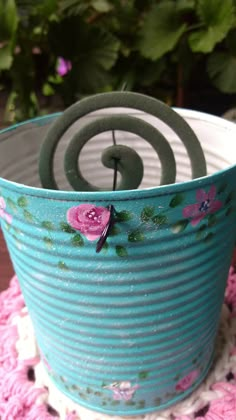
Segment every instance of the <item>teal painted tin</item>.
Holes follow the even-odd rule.
[[[144,119],[155,126],[168,138],[176,159],[177,175],[175,184],[157,186],[160,166],[156,154],[147,143],[134,134],[117,133],[117,141],[129,146],[133,145],[144,161],[144,177],[139,190],[80,192],[70,191],[67,181],[63,177],[61,158],[73,132],[78,129],[77,124],[66,133],[54,159],[55,175],[61,191],[42,188],[38,173],[39,152],[46,133],[59,115],[46,116],[0,131],[0,207],[1,225],[14,266],[34,327],[39,348],[46,369],[58,388],[73,401],[92,410],[117,415],[132,416],[163,409],[186,397],[203,381],[212,363],[215,342],[228,271],[235,242],[236,152],[236,125],[220,118],[193,111],[177,109],[178,113],[187,121],[199,138],[207,162],[207,175],[190,181],[191,174],[189,160],[177,135],[152,116],[136,111],[136,117]],[[107,188],[111,170],[98,165],[99,150],[110,145],[111,138],[107,133],[88,143],[81,155],[81,167],[84,174],[92,182]],[[106,241],[100,252],[96,254],[96,243],[109,219],[111,204],[115,210],[115,219]]]

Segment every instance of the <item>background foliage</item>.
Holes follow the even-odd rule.
[[[174,105],[183,106],[191,106],[191,100],[201,97],[206,103],[212,94],[220,98],[229,98],[234,102],[236,90],[236,0],[57,0],[0,0],[0,89],[7,93],[6,119],[10,121],[19,121],[47,112],[52,99],[56,97],[61,106],[68,106],[83,96],[97,92],[115,90],[123,88],[148,93]],[[61,59],[67,67],[63,73],[60,69]]]

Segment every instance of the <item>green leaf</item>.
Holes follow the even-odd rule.
[[[195,6],[195,1],[193,0],[177,0],[176,5],[177,10],[182,13],[190,12],[194,10]]]
[[[214,52],[209,58],[207,62],[207,71],[211,80],[215,87],[219,89],[222,93],[236,93],[236,76],[235,78],[236,70],[236,57],[227,53],[221,52]]]
[[[93,0],[92,3],[93,8],[98,12],[102,13],[106,13],[110,11],[113,7],[111,3],[109,1],[105,0]]]
[[[10,69],[11,66],[13,61],[12,50],[10,46],[11,45],[6,45],[1,48],[0,49],[0,70],[6,70]]]
[[[59,22],[51,23],[48,35],[49,47],[53,54],[64,57],[72,61],[72,69],[68,75],[64,79],[63,87],[72,86],[75,92],[86,93],[91,93],[108,85],[112,79],[109,71],[117,61],[120,45],[120,41],[111,33],[105,30],[103,26],[93,25],[86,24],[79,16],[68,17]]]
[[[189,221],[186,219],[182,219],[184,220],[181,220],[171,226],[171,229],[173,233],[177,234],[184,231],[188,225]]]
[[[154,214],[154,206],[148,206],[144,208],[141,213],[141,218],[142,222],[146,222],[150,221],[150,220]]]
[[[23,196],[22,196],[18,198],[17,203],[19,207],[27,207],[28,203],[28,200]]]
[[[189,45],[193,52],[199,52],[208,53],[212,51],[217,43],[223,40],[232,26],[234,21],[234,15],[233,0],[198,0],[197,5],[197,13],[202,24],[204,28],[194,32],[189,36]]]
[[[183,200],[184,202],[184,198],[183,194],[176,194],[171,200],[169,206],[172,208],[174,208],[181,204],[182,204]]]
[[[160,225],[167,223],[167,216],[163,214],[157,214],[159,215],[155,215],[152,219],[153,223],[159,226]]]
[[[55,94],[55,90],[53,88],[49,83],[45,83],[42,88],[42,92],[44,96],[51,96]]]
[[[65,262],[61,261],[58,262],[58,267],[59,269],[64,271],[68,271],[69,269]]]
[[[137,229],[133,231],[128,234],[128,241],[131,242],[139,242],[144,240],[145,238],[143,233],[138,229]]]
[[[128,253],[125,247],[120,245],[117,245],[115,249],[116,249],[116,254],[120,257],[127,257],[128,255]]]
[[[120,212],[116,212],[115,216],[117,221],[120,222],[126,222],[132,219],[133,217],[132,213],[128,211],[124,211],[126,210]]]
[[[168,52],[174,49],[174,48],[185,31],[186,27],[186,24],[181,22],[177,11],[175,1],[167,1],[154,5],[145,17],[141,33],[140,50],[143,56],[152,60],[156,60],[158,59]]]
[[[32,214],[27,210],[24,210],[23,214],[25,219],[27,220],[25,221],[32,223],[34,218]]]
[[[79,233],[77,233],[71,238],[71,242],[73,246],[80,247],[84,245],[84,241],[82,237]]]
[[[54,230],[54,226],[52,222],[48,221],[43,221],[42,223],[42,227],[48,230]]]
[[[65,222],[61,222],[60,225],[61,230],[64,232],[72,234],[72,233],[76,233],[76,232],[69,224]]]
[[[139,379],[143,380],[148,378],[149,374],[149,372],[147,371],[140,371],[138,375]]]
[[[53,247],[53,242],[51,238],[49,237],[44,237],[43,240],[46,246],[50,249]]]
[[[8,39],[12,38],[16,31],[18,23],[18,17],[16,5],[15,0],[0,0],[0,39]]]

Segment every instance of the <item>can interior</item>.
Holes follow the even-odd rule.
[[[41,187],[38,171],[38,161],[41,145],[51,124],[59,115],[44,117],[15,126],[0,133],[0,177],[22,184],[34,187]],[[195,132],[201,144],[207,163],[207,174],[210,175],[234,165],[236,161],[236,125],[221,118],[190,110],[176,109],[179,114],[184,117]],[[191,168],[190,161],[185,148],[178,136],[165,124],[154,117],[142,112],[126,109],[111,109],[92,113],[78,121],[66,132],[60,141],[54,157],[54,171],[59,190],[72,190],[64,174],[63,160],[65,151],[72,136],[82,126],[95,118],[117,112],[125,112],[145,120],[158,128],[167,139],[174,152],[177,166],[177,172],[176,183],[183,182],[191,179]],[[107,132],[98,135],[91,139],[83,149],[78,159],[83,176],[91,183],[101,188],[112,189],[113,179],[113,170],[104,167],[101,162],[101,155],[103,150],[112,145],[112,132]],[[158,186],[160,182],[161,166],[160,161],[156,153],[146,141],[133,134],[121,131],[115,131],[115,135],[117,144],[123,144],[135,149],[143,160],[144,166],[144,176],[139,188],[150,188]]]

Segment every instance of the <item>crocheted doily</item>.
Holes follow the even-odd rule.
[[[199,388],[183,401],[163,411],[140,416],[128,417],[110,416],[88,410],[72,402],[57,389],[51,381],[40,360],[33,329],[16,277],[11,280],[10,287],[0,294],[0,420],[54,420],[58,419],[65,420],[121,420],[125,419],[142,420],[236,420],[236,272],[231,267],[225,297],[225,303],[222,310],[221,321],[216,343],[216,352],[215,361],[211,370],[206,379]]]

